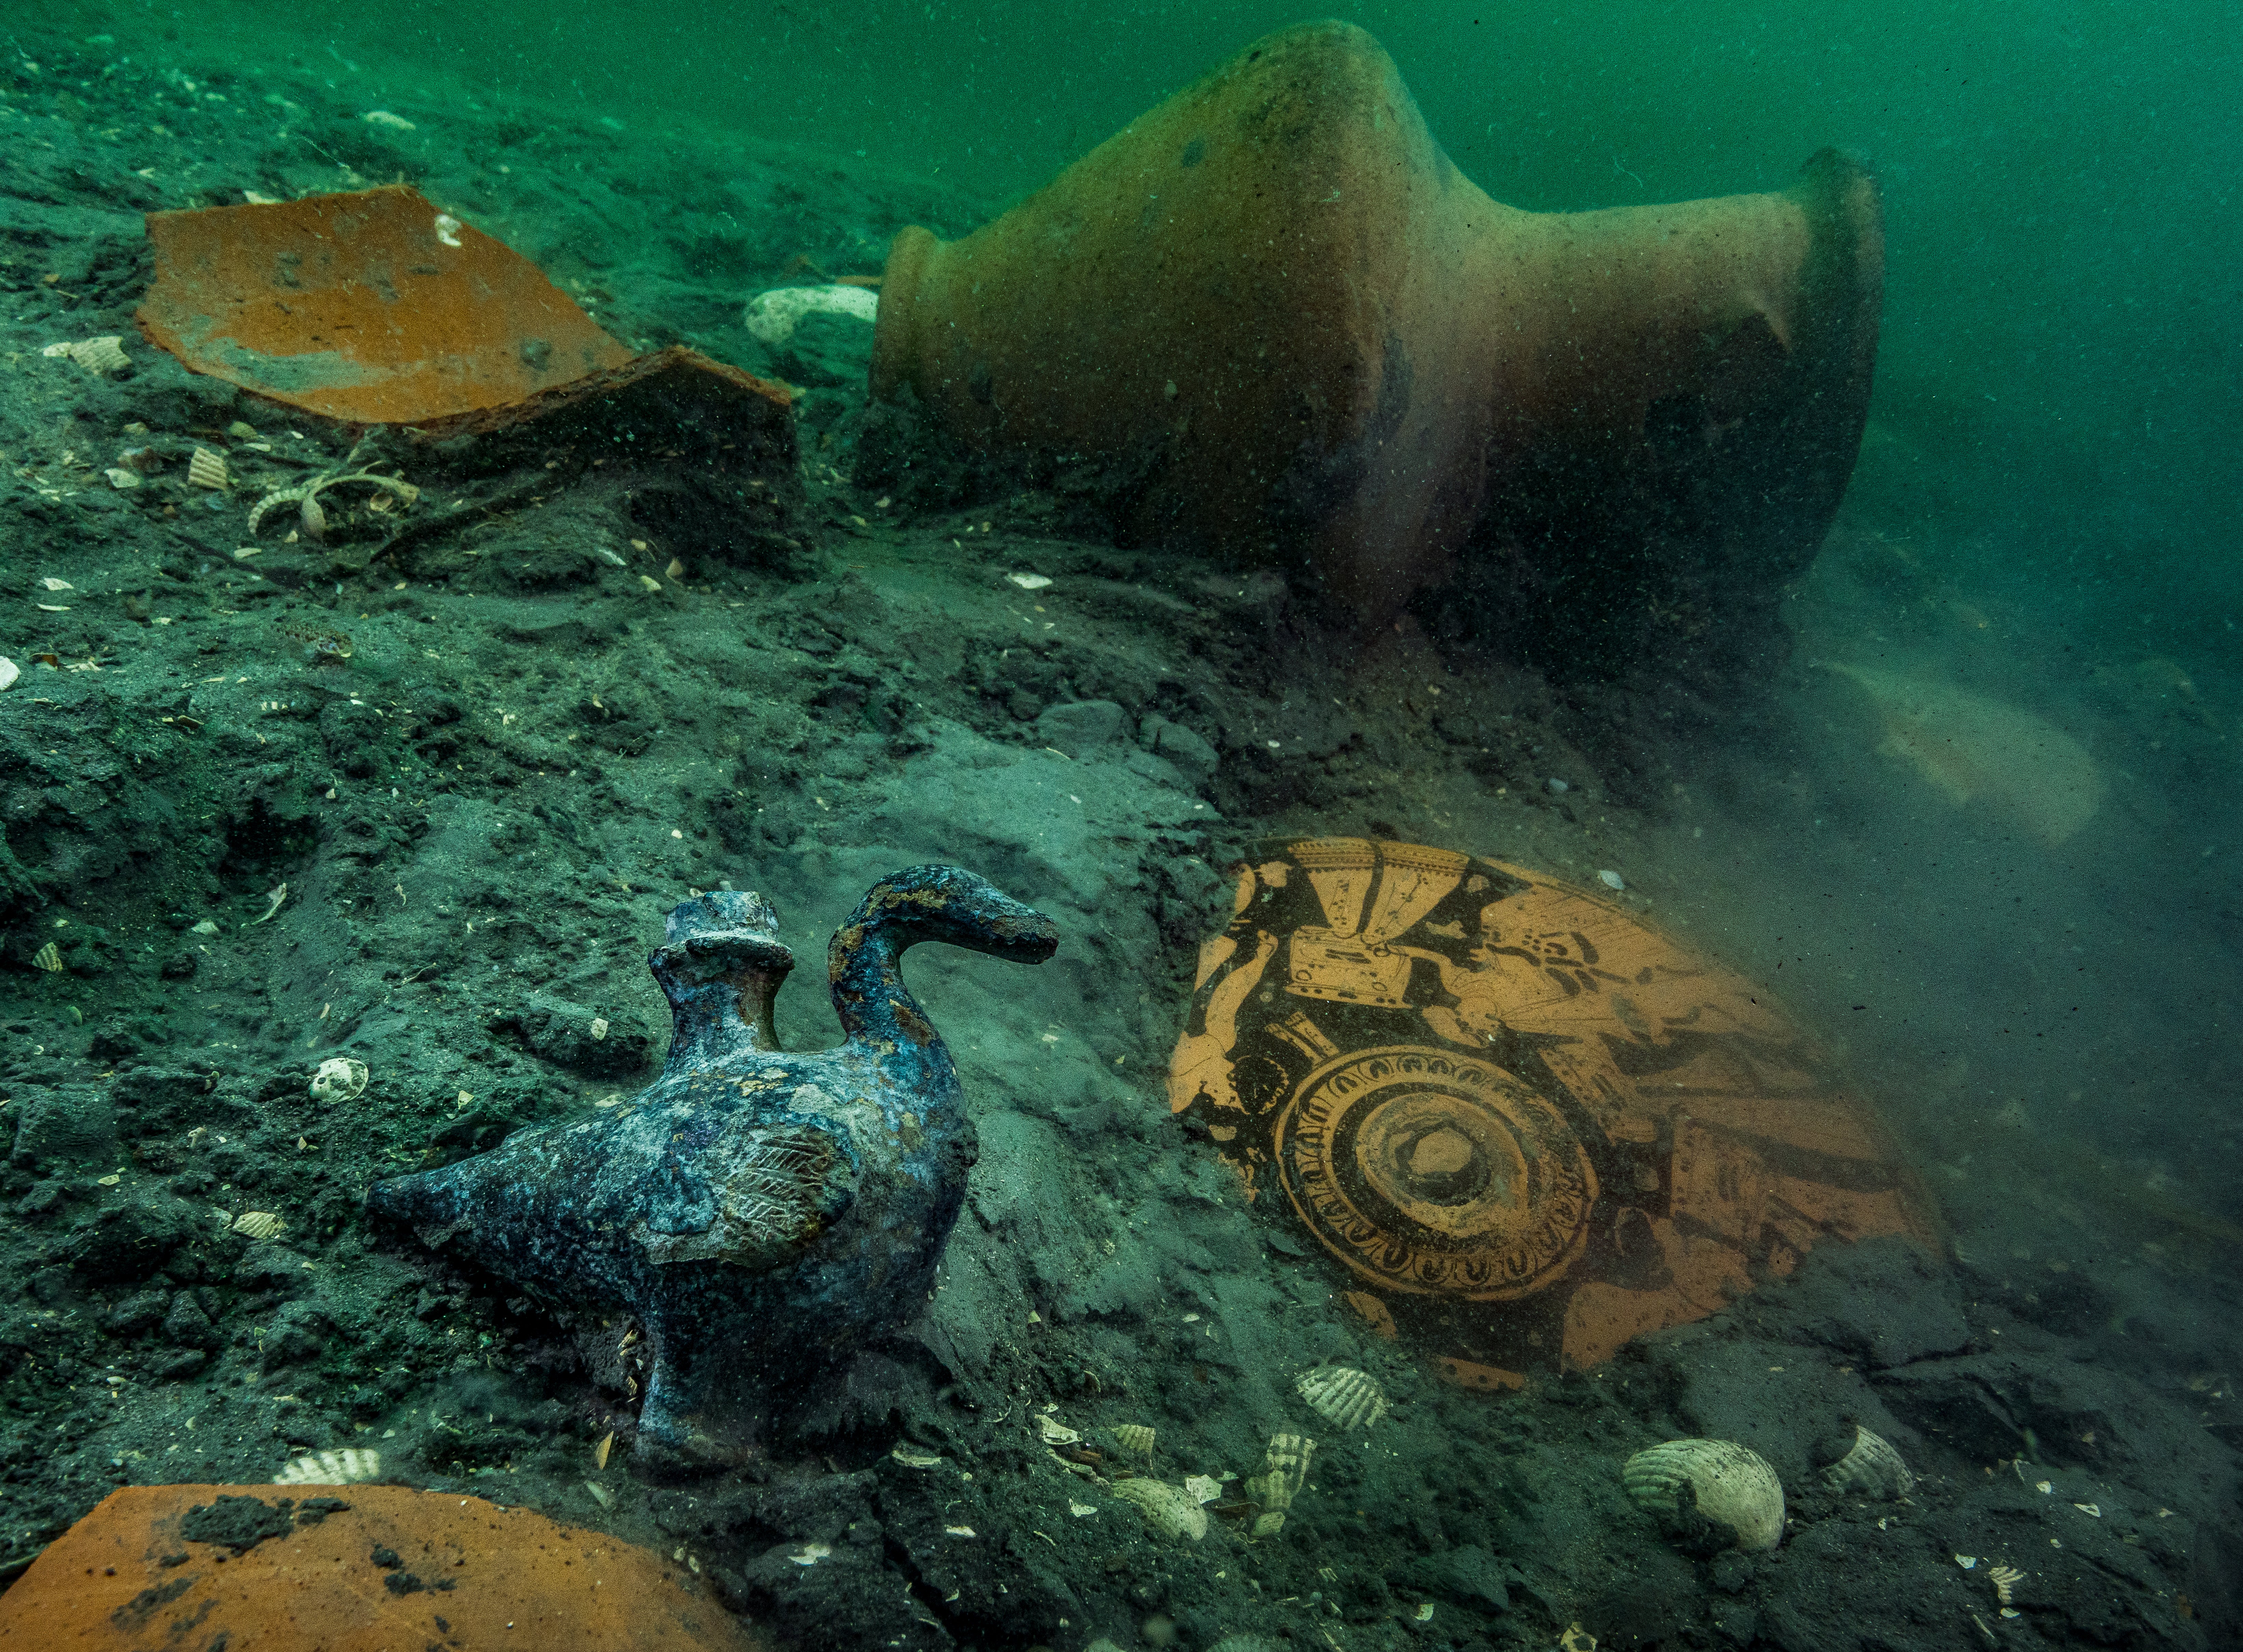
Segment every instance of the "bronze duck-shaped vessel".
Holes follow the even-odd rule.
[[[1031,964],[1053,956],[1058,934],[1049,920],[964,869],[933,864],[893,873],[869,890],[828,949],[832,995],[846,1040],[822,1052],[782,1052],[771,1019],[773,997],[794,963],[761,896],[727,890],[697,896],[673,909],[649,965],[673,1008],[674,1034],[660,1079],[630,1103],[591,1118],[518,1131],[491,1152],[447,1167],[375,1184],[368,1211],[567,1311],[620,1310],[643,1331],[648,1367],[636,1447],[653,1461],[720,1462],[740,1449],[773,1407],[875,1337],[905,1324],[923,1306],[938,1259],[960,1210],[977,1147],[950,1052],[901,979],[901,953],[929,939]]]

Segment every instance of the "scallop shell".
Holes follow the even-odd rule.
[[[1149,1527],[1164,1535],[1197,1541],[1205,1537],[1209,1523],[1208,1514],[1193,1494],[1182,1487],[1144,1477],[1115,1481],[1108,1487],[1115,1495],[1137,1507]]]
[[[224,489],[229,486],[230,480],[226,461],[219,453],[198,447],[191,456],[186,480],[192,485],[216,489]]]
[[[33,962],[37,968],[51,972],[61,972],[64,968],[57,944],[51,940],[41,947],[34,956]]]
[[[1297,1391],[1314,1412],[1336,1427],[1344,1429],[1357,1426],[1371,1427],[1388,1410],[1387,1401],[1376,1381],[1364,1371],[1342,1367],[1323,1367],[1304,1373],[1296,1383]]]
[[[1120,1448],[1133,1455],[1148,1459],[1153,1454],[1156,1432],[1151,1426],[1138,1424],[1116,1425],[1110,1432]]]
[[[1855,1442],[1845,1456],[1823,1470],[1824,1481],[1832,1490],[1878,1501],[1894,1501],[1907,1497],[1913,1487],[1915,1477],[1896,1449],[1881,1436],[1857,1424]]]
[[[313,1100],[331,1104],[352,1099],[365,1091],[368,1079],[368,1068],[365,1063],[352,1058],[333,1058],[322,1062],[310,1079],[309,1091]]]
[[[286,1231],[286,1223],[275,1213],[260,1212],[247,1212],[236,1218],[231,1225],[232,1230],[256,1241],[271,1240]]]
[[[1283,1528],[1288,1511],[1304,1484],[1308,1464],[1317,1444],[1311,1438],[1281,1433],[1271,1437],[1265,1453],[1263,1473],[1244,1481],[1245,1494],[1261,1505],[1263,1512],[1257,1516],[1252,1532],[1257,1537],[1273,1535]]]
[[[345,1485],[376,1480],[381,1471],[381,1454],[375,1449],[354,1447],[320,1452],[293,1460],[274,1476],[272,1483],[278,1485]]]
[[[1641,1508],[1671,1513],[1680,1508],[1680,1490],[1686,1483],[1693,1488],[1697,1512],[1734,1534],[1738,1548],[1753,1552],[1775,1547],[1782,1539],[1784,1520],[1784,1495],[1779,1476],[1766,1461],[1744,1447],[1728,1441],[1687,1439],[1666,1442],[1634,1454],[1626,1465],[1622,1474],[1627,1492]]]
[[[80,341],[71,347],[70,355],[82,366],[98,376],[127,369],[131,366],[131,359],[123,349],[121,335],[110,335]]]

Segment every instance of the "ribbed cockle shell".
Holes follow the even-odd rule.
[[[1635,1454],[1626,1464],[1622,1475],[1628,1493],[1641,1508],[1671,1514],[1681,1506],[1681,1487],[1690,1486],[1699,1514],[1735,1534],[1736,1547],[1748,1552],[1771,1548],[1780,1541],[1783,1530],[1785,1501],[1782,1486],[1774,1468],[1756,1454],[1731,1441],[1688,1439],[1667,1441]]]

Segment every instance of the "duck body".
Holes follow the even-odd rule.
[[[949,1051],[902,982],[899,960],[907,946],[933,938],[1026,962],[1042,962],[1058,944],[1049,921],[961,868],[927,865],[895,874],[875,885],[832,941],[828,969],[846,1041],[827,1051],[781,1051],[771,1024],[771,1000],[793,963],[761,897],[727,890],[695,897],[670,914],[667,943],[649,962],[672,1004],[676,1031],[661,1079],[631,1101],[591,1118],[517,1132],[491,1152],[448,1167],[376,1184],[368,1210],[564,1309],[620,1311],[645,1333],[648,1379],[638,1426],[642,1445],[690,1461],[723,1457],[773,1405],[918,1313],[961,1205],[976,1144]]]

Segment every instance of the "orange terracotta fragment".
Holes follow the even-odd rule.
[[[606,333],[533,265],[502,243],[450,216],[407,185],[284,202],[150,214],[147,226],[156,260],[156,278],[136,318],[150,339],[200,371],[325,417],[356,423],[418,423],[500,406],[630,361],[633,353]]]
[[[529,260],[403,185],[286,202],[149,215],[157,277],[136,316],[146,337],[196,371],[226,379],[269,400],[345,423],[405,425],[428,439],[492,434],[535,420],[541,436],[562,436],[569,420],[616,442],[689,443],[744,467],[792,455],[789,391],[680,346],[639,357],[607,333]]]
[[[1433,1362],[1434,1372],[1441,1380],[1472,1392],[1491,1393],[1523,1391],[1529,1380],[1520,1373],[1452,1357],[1440,1357]]]
[[[1598,1366],[1635,1336],[1708,1316],[1765,1279],[1790,1273],[1813,1246],[1895,1234],[1937,1246],[1930,1203],[1834,1063],[1761,989],[1666,937],[1616,902],[1507,864],[1419,844],[1335,838],[1273,840],[1249,849],[1232,923],[1202,948],[1197,990],[1169,1074],[1171,1109],[1202,1119],[1261,1209],[1306,1232],[1347,1275],[1350,1306],[1382,1302],[1401,1334],[1441,1359],[1442,1375],[1465,1387],[1512,1386],[1495,1375]]]
[[[121,1487],[49,1547],[0,1601],[0,1647],[30,1652],[224,1646],[227,1652],[373,1652],[430,1647],[599,1648],[623,1652],[753,1652],[769,1642],[725,1612],[698,1578],[643,1548],[482,1500],[384,1486],[288,1487],[192,1485]],[[195,1508],[219,1508],[219,1497],[251,1497],[288,1515],[287,1529],[239,1553],[220,1542],[194,1541]],[[305,1511],[323,1496],[348,1506],[314,1520]]]
[[[1337,604],[1375,623],[1468,564],[1522,563],[1517,580],[1558,579],[1595,561],[1694,554],[1769,585],[1811,555],[1849,479],[1865,416],[1881,304],[1882,236],[1876,185],[1859,167],[1828,151],[1787,191],[1573,214],[1527,212],[1491,200],[1442,153],[1389,56],[1359,28],[1328,22],[1276,33],[1135,122],[998,219],[953,244],[913,227],[896,238],[886,270],[871,379],[875,396],[915,398],[970,447],[1030,461],[1086,454],[1111,467],[1131,534],[1305,567]]]

